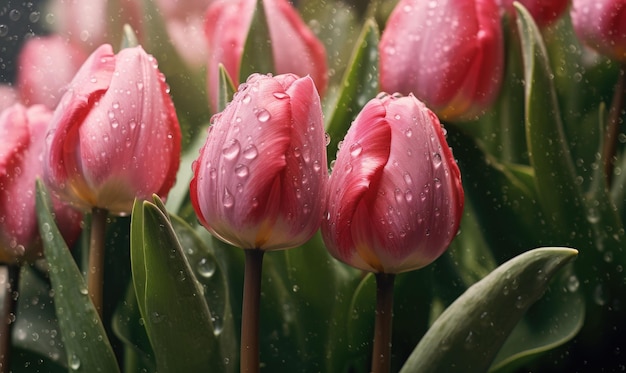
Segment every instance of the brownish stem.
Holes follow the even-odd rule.
[[[393,316],[393,291],[395,276],[394,274],[376,273],[376,309],[375,322],[374,343],[372,355],[372,373],[389,373],[390,369],[391,353],[392,320]]]
[[[89,263],[87,274],[87,278],[88,292],[95,307],[99,315],[102,316],[103,292],[104,253],[105,249],[106,223],[107,223],[108,212],[106,209],[94,208],[92,210],[90,238]]]
[[[2,265],[0,268],[0,279],[5,280],[0,282],[0,297],[2,298],[0,330],[0,373],[8,373],[10,369],[10,359],[12,328],[14,324],[18,290],[18,284],[20,267],[16,265]]]
[[[608,187],[610,187],[612,181],[618,137],[620,129],[620,118],[624,109],[624,101],[626,94],[626,66],[622,65],[619,72],[618,81],[616,85],[610,109],[606,127],[603,150],[603,163],[604,173]]]
[[[244,284],[243,293],[242,317],[241,336],[240,359],[240,373],[258,373],[260,369],[259,342],[259,325],[261,282],[262,264],[264,251],[257,249],[246,249],[245,254]]]

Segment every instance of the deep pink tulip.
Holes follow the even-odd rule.
[[[18,103],[2,111],[0,115],[0,177],[0,262],[12,263],[35,259],[41,255],[42,249],[35,209],[35,180],[43,176],[43,165],[41,161],[45,144],[46,131],[52,112],[44,106],[38,105],[27,108]],[[81,215],[74,209],[55,200],[53,206],[55,217],[62,233],[70,244],[76,239],[80,230]]]
[[[276,74],[293,73],[301,76],[310,75],[315,83],[319,94],[323,95],[328,82],[326,55],[324,46],[304,23],[294,8],[285,0],[263,0],[272,46],[272,52],[275,70]],[[236,85],[238,81],[243,51],[257,0],[216,0],[210,6],[206,14],[205,27],[209,49],[208,76],[207,80],[209,101],[214,111],[217,106],[219,77],[219,64],[222,63]],[[260,73],[269,73],[265,71]]]
[[[626,0],[572,0],[571,17],[574,29],[577,35],[582,41],[602,54],[626,64]]]
[[[444,120],[457,120],[472,119],[490,106],[497,96],[503,75],[503,39],[498,8],[493,0],[401,0],[390,15],[380,41],[380,83],[383,91],[407,94],[412,93]]]
[[[564,13],[568,6],[570,1],[568,0],[497,0],[498,4],[505,13],[512,17],[515,17],[516,11],[513,5],[514,1],[519,1],[529,12],[539,27],[547,26],[559,18]]]
[[[350,128],[337,155],[328,186],[327,214],[322,223],[322,234],[329,252],[336,258],[356,268],[377,273],[398,273],[420,268],[432,262],[443,253],[457,233],[462,213],[464,198],[459,169],[447,144],[441,124],[434,113],[412,95],[400,97],[381,94],[366,104]]]
[[[55,112],[52,119],[45,160],[45,174],[48,185],[66,199],[85,210],[95,207],[109,210],[113,214],[129,214],[135,198],[143,199],[150,198],[153,192],[164,198],[173,185],[179,164],[181,144],[181,133],[175,110],[168,92],[164,77],[158,70],[156,60],[140,47],[127,48],[114,55],[110,45],[103,45],[90,56],[73,79]]]
[[[87,57],[87,55],[83,50],[72,44],[66,39],[58,35],[30,38],[25,44],[18,57],[18,64],[17,85],[22,103],[26,105],[43,104],[53,110],[58,103],[65,89]]]
[[[320,99],[311,77],[299,78],[291,73],[273,77],[255,74],[244,83],[226,109],[215,117],[206,142],[194,167],[194,175],[190,187],[191,201],[202,224],[214,235],[231,244],[246,249],[279,250],[301,245],[317,231],[321,221],[328,175],[326,163],[326,152]]]

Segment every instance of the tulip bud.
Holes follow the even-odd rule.
[[[622,0],[573,0],[570,12],[574,30],[581,41],[593,48],[602,54],[623,63],[626,63],[626,1]]]
[[[510,16],[515,17],[516,13],[515,9],[513,5],[514,1],[517,1],[525,7],[532,16],[538,26],[542,27],[547,26],[559,18],[564,12],[569,4],[569,0],[497,0],[499,6],[504,12]]]
[[[85,52],[90,53],[101,44],[119,42],[122,29],[124,24],[130,24],[136,33],[141,34],[142,29],[143,11],[142,1],[136,0],[91,0],[87,1],[81,0],[52,0],[50,6],[51,13],[54,17],[54,25],[57,32],[69,40],[72,44],[81,46]]]
[[[336,258],[356,268],[377,273],[398,273],[420,268],[432,262],[443,253],[457,233],[462,213],[464,198],[459,169],[447,144],[442,127],[436,116],[412,95],[401,97],[380,95],[366,104],[351,126],[338,152],[329,183],[326,216],[322,223],[322,234],[329,252]]]
[[[446,0],[439,1],[401,0],[391,13],[380,41],[380,79],[381,89],[388,92],[411,93],[424,102],[440,117],[446,120],[457,120],[472,119],[490,106],[495,99],[502,81],[504,57],[502,32],[498,9],[493,0]]]
[[[240,88],[225,110],[215,117],[206,142],[193,168],[194,174],[190,187],[191,202],[202,224],[213,234],[228,243],[246,249],[274,250],[291,248],[303,244],[318,230],[321,221],[327,178],[326,153],[320,99],[311,77],[299,78],[292,74],[279,75],[275,77],[253,74]]]
[[[156,3],[164,21],[172,45],[185,62],[191,67],[197,69],[201,67],[206,63],[208,56],[206,39],[204,33],[204,15],[211,0],[181,0],[177,1],[165,0],[157,0]]]
[[[318,92],[322,95],[326,87],[328,78],[326,56],[324,46],[304,23],[294,8],[285,0],[264,0],[263,3],[271,40],[275,74],[293,73],[301,76],[310,75],[316,84]],[[257,0],[219,0],[212,3],[207,12],[205,23],[205,31],[207,36],[209,52],[209,60],[207,68],[207,78],[209,102],[213,110],[217,109],[219,76],[219,63],[223,64],[227,72],[237,85],[240,71],[241,61],[245,43],[249,31]],[[262,71],[263,74],[271,71]]]
[[[144,199],[149,198],[155,193],[164,198],[173,185],[179,164],[181,141],[180,128],[164,77],[158,70],[156,60],[140,47],[124,49],[114,56],[111,46],[103,45],[92,54],[77,73],[51,119],[51,130],[48,138],[45,160],[45,178],[49,187],[74,204],[85,210],[90,210],[95,207],[108,210],[113,214],[129,214],[135,198]]]
[[[27,109],[18,103],[2,111],[0,115],[0,170],[0,262],[11,263],[35,259],[42,254],[41,239],[39,235],[35,206],[35,180],[43,175],[42,157],[45,144],[46,129],[52,114],[50,110],[40,104]],[[81,214],[58,201],[53,201],[54,214],[64,238],[71,243],[77,238],[80,231]]]
[[[73,45],[67,40],[58,35],[39,37],[28,40],[19,54],[18,65],[17,85],[22,103],[26,105],[43,104],[53,110],[59,102],[64,90],[87,57],[81,49]]]

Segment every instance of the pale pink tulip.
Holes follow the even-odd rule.
[[[11,263],[33,260],[41,256],[42,249],[35,208],[35,181],[43,175],[42,157],[45,144],[46,131],[52,112],[44,106],[38,105],[27,108],[18,103],[2,111],[0,115],[0,170],[0,262]],[[55,217],[62,233],[70,244],[77,238],[80,231],[81,215],[75,210],[54,200],[53,206]]]
[[[432,262],[443,253],[457,233],[462,213],[464,198],[459,169],[447,144],[441,124],[435,115],[413,96],[398,97],[382,94],[367,103],[350,128],[337,155],[328,186],[327,214],[322,223],[322,234],[329,252],[336,258],[354,267],[377,273],[398,273],[420,268]]]
[[[502,79],[504,64],[503,38],[498,8],[493,0],[402,0],[396,5],[388,20],[379,43],[380,57],[380,84],[383,91],[407,94],[412,93],[444,120],[460,120],[473,119],[490,106],[497,96]]]
[[[127,48],[114,55],[110,45],[103,45],[89,57],[70,84],[52,118],[45,160],[45,174],[48,185],[66,199],[85,210],[95,207],[109,210],[113,214],[129,214],[135,198],[146,199],[155,193],[164,198],[174,183],[179,163],[181,144],[181,133],[175,110],[164,78],[158,69],[156,60],[140,47]]]
[[[267,20],[272,47],[271,51],[276,74],[293,73],[300,76],[310,75],[315,83],[319,92],[322,96],[328,83],[326,53],[323,45],[301,19],[296,10],[285,0],[265,0],[263,4]],[[207,67],[208,74],[207,81],[208,87],[207,91],[210,104],[213,110],[217,109],[219,74],[219,64],[222,63],[230,76],[237,85],[241,64],[247,62],[242,60],[243,51],[257,0],[218,0],[211,4],[206,15],[205,26],[209,49],[209,61]],[[258,71],[263,74],[270,71]]]
[[[226,109],[215,117],[206,142],[194,167],[194,175],[190,187],[191,201],[201,222],[212,234],[229,243],[245,249],[275,250],[291,248],[303,244],[318,230],[321,221],[328,175],[326,163],[326,152],[320,99],[311,77],[299,78],[291,73],[273,77],[255,74],[244,83]]]
[[[30,38],[25,44],[18,57],[18,64],[17,85],[22,103],[26,105],[42,104],[51,109],[55,108],[69,83],[87,57],[87,55],[83,50],[72,44],[66,39],[58,35]]]

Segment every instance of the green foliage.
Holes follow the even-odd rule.
[[[452,304],[445,311],[429,329],[408,359],[401,372],[452,372],[483,371],[487,370],[501,346],[530,305],[543,295],[553,275],[564,265],[578,255],[575,249],[547,248],[529,251],[505,263],[470,288]]]
[[[39,221],[40,233],[43,239],[45,256],[50,267],[50,277],[54,294],[54,302],[56,314],[65,349],[68,367],[73,370],[81,369],[85,371],[94,372],[100,371],[109,372],[119,372],[118,364],[101,320],[91,300],[88,295],[86,283],[57,227],[50,210],[50,203],[49,198],[41,182],[37,182],[37,216]]]

